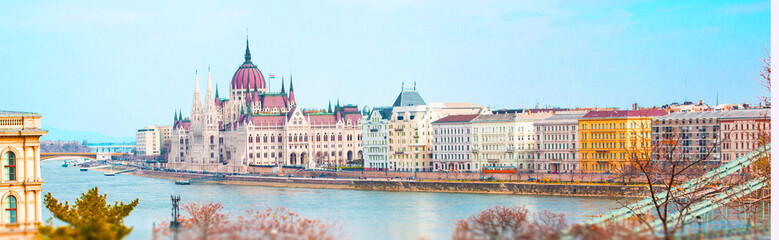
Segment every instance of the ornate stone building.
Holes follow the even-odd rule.
[[[191,118],[183,118],[180,113],[175,117],[171,139],[171,151],[168,158],[168,166],[175,169],[212,172],[246,172],[249,165],[262,166],[280,166],[310,168],[332,165],[343,165],[352,160],[362,159],[361,137],[361,114],[356,105],[340,105],[340,101],[334,108],[329,105],[327,110],[304,110],[299,108],[295,96],[291,76],[288,93],[285,89],[283,76],[281,92],[270,92],[267,87],[264,76],[257,66],[252,63],[248,40],[244,60],[232,78],[229,98],[219,98],[218,91],[213,90],[209,71],[205,102],[201,102],[198,79],[196,74]]]
[[[0,162],[1,166],[0,171],[0,201],[2,208],[0,215],[1,222],[0,227],[0,239],[33,239],[38,227],[42,222],[42,196],[41,189],[43,182],[40,169],[40,137],[46,134],[46,130],[41,129],[41,115],[35,113],[0,111]]]

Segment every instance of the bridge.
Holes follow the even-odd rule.
[[[41,161],[63,160],[67,159],[78,158],[86,158],[94,160],[106,160],[123,155],[125,153],[47,153],[41,152],[40,157]]]
[[[711,188],[726,177],[731,175],[740,173],[759,159],[770,156],[770,143],[765,146],[755,150],[737,159],[712,170],[696,178],[688,180],[680,185],[669,190],[649,197],[589,220],[584,225],[593,225],[606,226],[606,224],[629,220],[635,217],[647,214],[652,215],[655,207],[654,202],[661,202],[668,196],[689,196],[711,194],[699,202],[693,204],[683,212],[677,211],[671,211],[667,216],[667,223],[674,224],[681,222],[686,224],[697,223],[699,235],[726,237],[727,235],[721,232],[742,233],[744,229],[759,230],[766,227],[757,225],[752,221],[740,218],[742,214],[735,212],[728,213],[729,204],[739,199],[768,186],[768,179],[759,176],[734,186],[727,187],[724,191],[718,192]],[[652,231],[658,233],[662,231],[664,225],[659,218],[654,220],[650,218],[647,224],[634,228],[633,232],[643,232]],[[727,217],[734,214],[736,218],[743,221],[739,224],[730,223],[728,219],[717,220],[718,217]],[[756,213],[756,218],[767,219],[770,214]],[[682,229],[681,235],[691,235],[690,230]],[[707,224],[705,233],[700,229],[703,221]],[[716,225],[713,230],[708,224]],[[717,235],[707,235],[711,233],[717,233]],[[767,206],[762,206],[764,211]]]

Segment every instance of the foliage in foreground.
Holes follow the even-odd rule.
[[[569,228],[567,235],[574,239],[589,240],[614,239],[651,239],[651,236],[645,236],[634,234],[629,225],[612,224],[603,227],[577,224],[570,226],[562,214],[556,214],[545,210],[536,214],[530,214],[526,208],[522,205],[510,207],[496,206],[492,207],[466,219],[457,221],[452,239],[456,240],[477,239],[503,240],[516,239],[561,239]]]
[[[100,195],[97,187],[95,187],[82,194],[80,198],[76,199],[75,204],[71,205],[67,202],[61,203],[49,193],[44,196],[44,204],[51,212],[54,218],[69,224],[65,226],[54,227],[51,218],[37,230],[43,239],[121,239],[126,236],[132,231],[132,227],[124,226],[123,219],[128,216],[139,203],[138,199],[133,200],[131,203],[127,204],[120,202],[116,202],[112,205],[107,204],[107,198],[106,194]]]
[[[264,210],[247,210],[244,215],[235,216],[231,213],[224,211],[224,206],[220,203],[205,202],[207,203],[187,202],[181,206],[187,216],[180,219],[181,227],[176,234],[171,228],[169,222],[163,222],[154,229],[156,235],[162,239],[171,238],[175,235],[180,239],[228,239],[232,240],[251,239],[341,239],[344,237],[339,235],[340,225],[319,220],[305,218],[282,207],[274,208],[268,208]]]

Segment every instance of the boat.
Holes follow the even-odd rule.
[[[186,180],[179,180],[174,182],[176,183],[174,184],[179,185],[190,185],[190,181]]]
[[[86,168],[80,168],[80,171],[87,171],[90,169]]]
[[[109,172],[105,172],[104,175],[107,176],[115,176],[115,172],[114,174],[112,167],[114,165],[110,165],[110,169]]]

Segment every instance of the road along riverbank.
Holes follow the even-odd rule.
[[[345,189],[371,191],[428,192],[470,193],[493,194],[543,195],[562,196],[624,197],[643,197],[648,196],[648,188],[644,185],[591,184],[559,183],[537,183],[494,181],[447,181],[425,180],[374,180],[330,178],[290,177],[271,177],[247,175],[228,175],[222,180],[204,182],[212,184],[246,185],[276,187],[287,187],[321,189]],[[209,175],[203,174],[139,170],[122,174],[173,180],[185,180]]]

